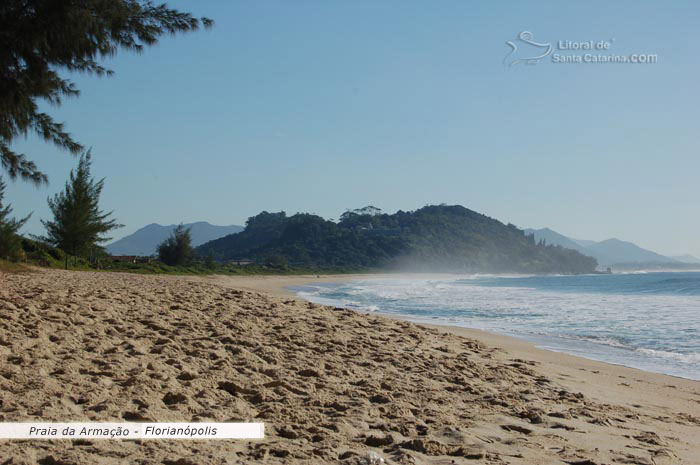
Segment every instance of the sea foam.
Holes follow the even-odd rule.
[[[327,283],[295,289],[304,297],[315,302],[355,309],[403,316],[411,320],[482,329],[527,339],[544,348],[656,372],[700,380],[700,272],[649,272],[612,275],[553,276],[517,276],[471,275],[432,278],[403,276],[331,284]]]

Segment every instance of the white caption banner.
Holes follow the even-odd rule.
[[[108,423],[88,422],[90,423],[0,423],[0,439],[264,439],[264,423],[112,423]]]

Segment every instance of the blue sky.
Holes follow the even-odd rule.
[[[214,29],[164,39],[140,55],[121,53],[106,63],[117,73],[111,79],[73,75],[83,95],[49,111],[81,142],[93,148],[93,174],[107,178],[102,204],[127,226],[114,234],[118,238],[152,222],[167,224],[205,220],[215,224],[240,224],[260,210],[315,213],[335,219],[346,209],[373,204],[389,212],[415,209],[431,203],[460,204],[521,227],[550,227],[572,237],[599,240],[617,236],[666,254],[691,253],[700,256],[700,181],[698,94],[697,90],[700,4],[692,2],[496,2],[363,0],[359,1],[169,1],[173,6],[215,19]],[[533,33],[536,42],[556,44],[558,40],[611,42],[608,54],[657,54],[656,64],[551,63],[551,56],[534,65],[503,66],[510,42],[524,29]],[[10,182],[6,195],[19,215],[35,212],[23,232],[42,233],[40,219],[50,216],[45,199],[61,189],[76,159],[32,137],[15,144],[49,174],[51,185],[38,189],[24,182]]]

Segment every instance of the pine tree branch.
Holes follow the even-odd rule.
[[[82,146],[48,115],[38,111],[37,101],[44,100],[55,106],[61,105],[63,97],[77,97],[80,93],[73,83],[59,75],[59,71],[80,72],[100,76],[108,76],[113,73],[97,61],[112,56],[120,49],[140,52],[147,46],[155,44],[160,36],[212,27],[213,21],[207,18],[196,18],[191,15],[148,0],[103,0],[59,1],[1,0],[0,5],[0,140],[3,144],[1,166],[13,178],[18,177],[39,184],[46,183],[46,176],[25,156],[13,152],[8,148],[15,138],[35,132],[46,141],[75,154],[83,150]]]
[[[38,186],[49,183],[46,175],[40,171],[38,169],[34,162],[27,160],[26,156],[22,154],[18,154],[9,149],[5,143],[0,142],[0,163],[12,180],[18,177],[24,180],[32,183]]]

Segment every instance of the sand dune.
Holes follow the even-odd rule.
[[[697,464],[700,451],[700,383],[641,372],[539,351],[512,341],[496,346],[440,329],[318,305],[252,290],[257,284],[225,278],[201,279],[45,270],[27,274],[0,274],[0,421],[264,421],[267,437],[260,441],[67,441],[0,441],[0,464],[251,464],[339,463],[344,464]]]

